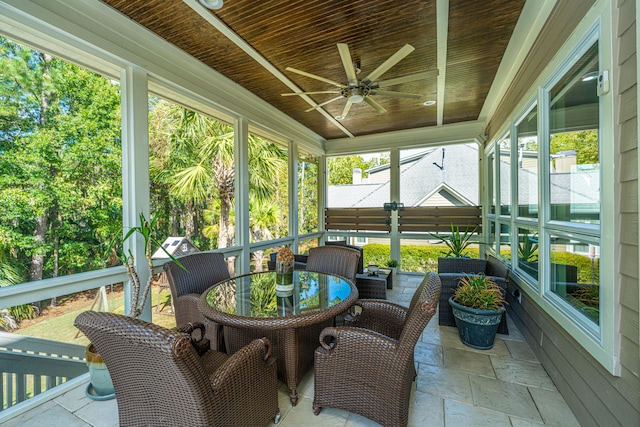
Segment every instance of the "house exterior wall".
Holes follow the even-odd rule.
[[[612,90],[616,99],[614,103],[615,129],[615,150],[616,226],[615,247],[617,264],[615,268],[614,285],[618,291],[615,310],[620,321],[616,339],[620,347],[620,376],[613,375],[599,363],[546,312],[523,293],[521,304],[513,303],[510,307],[510,314],[578,419],[583,426],[623,426],[638,425],[640,418],[639,294],[638,160],[638,85],[636,33],[636,0],[620,0],[612,4],[614,66],[612,72]],[[549,54],[528,58],[529,63],[541,63]],[[566,25],[565,19],[561,25],[559,21],[548,23],[547,28]],[[542,36],[538,42],[549,45]]]

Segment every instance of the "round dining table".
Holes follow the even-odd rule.
[[[284,275],[273,272],[261,272],[237,276],[215,284],[201,295],[198,306],[205,317],[222,326],[226,351],[231,354],[239,350],[254,339],[266,336],[272,342],[272,351],[277,361],[279,378],[289,387],[291,403],[296,405],[298,399],[297,388],[299,381],[313,367],[314,351],[319,345],[319,335],[323,328],[333,325],[335,317],[345,313],[359,296],[355,284],[343,277],[328,274],[303,270],[297,270]]]

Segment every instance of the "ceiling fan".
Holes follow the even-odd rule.
[[[349,83],[344,84],[287,66],[286,70],[336,86],[338,89],[319,91],[289,93],[281,94],[283,96],[306,95],[332,93],[340,95],[307,110],[307,112],[320,108],[332,102],[345,98],[347,101],[341,114],[335,118],[339,120],[345,119],[353,103],[365,102],[381,114],[387,111],[384,107],[377,103],[371,96],[377,95],[406,98],[418,99],[423,96],[419,94],[382,90],[382,88],[439,75],[438,70],[434,70],[416,73],[386,80],[378,81],[377,79],[416,49],[411,44],[406,44],[362,80],[358,79],[356,70],[347,44],[338,42],[337,46]]]

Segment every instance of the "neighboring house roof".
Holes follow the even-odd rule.
[[[429,205],[429,199],[434,203],[443,201],[452,205],[479,205],[478,145],[474,144],[459,144],[432,149],[401,159],[400,187],[401,195],[400,200],[406,207],[412,207]],[[594,214],[599,211],[600,187],[599,169],[578,169],[571,172],[556,172],[551,175],[551,205],[571,205],[571,212],[578,214]],[[328,207],[381,207],[390,200],[389,163],[368,169],[370,183],[348,185],[328,186]],[[538,198],[538,185],[537,170],[524,168],[519,170],[518,182],[520,190],[518,196],[520,205],[534,205],[533,210],[537,210]],[[510,183],[509,174],[509,162],[506,157],[500,161],[501,183]],[[501,201],[511,200],[515,195],[508,186],[502,185],[501,190]],[[530,161],[528,167],[536,166]]]
[[[191,253],[199,252],[199,250],[188,238],[184,237],[176,237],[172,236],[167,238],[163,243],[162,246],[170,255],[175,256],[179,256]],[[161,248],[157,248],[159,249],[152,255],[152,259],[157,259],[170,258]]]
[[[407,206],[421,206],[429,195],[444,190],[463,204],[477,205],[479,200],[478,171],[478,148],[476,144],[458,144],[444,147],[445,153],[444,161],[441,149],[429,149],[401,160],[401,194],[400,201]],[[384,203],[389,202],[390,184],[388,181],[383,183],[328,186],[328,207],[382,207]],[[389,164],[378,166],[369,170],[370,181],[375,182],[375,174],[388,174]]]

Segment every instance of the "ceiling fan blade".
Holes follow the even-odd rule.
[[[387,113],[386,112],[387,110],[375,101],[370,97],[365,95],[364,100],[364,101],[375,109],[376,109],[379,114]]]
[[[406,44],[384,62],[379,66],[363,80],[372,82],[376,80],[383,74],[403,59],[410,53],[416,49],[409,44]]]
[[[398,92],[382,90],[376,90],[371,93],[372,94],[385,96],[398,97],[407,98],[418,99],[422,97],[422,95],[402,92]]]
[[[289,71],[311,78],[331,84],[340,88],[344,88],[345,86],[339,83],[319,76],[299,70],[296,69],[291,67],[287,67],[286,70]]]
[[[394,78],[378,82],[378,87],[385,87],[410,82],[417,80],[435,77],[439,76],[439,70],[435,69],[435,70],[426,71]]]
[[[348,98],[347,101],[342,112],[340,116],[336,117],[336,119],[343,120],[345,119],[351,107],[352,103]]]
[[[341,93],[341,91],[337,90],[327,90],[325,91],[317,91],[307,92],[287,93],[281,94],[281,96],[287,96],[306,95],[316,94],[335,93]]]
[[[305,112],[309,112],[319,108],[330,103],[340,99],[341,99],[345,98],[341,95],[330,100],[324,102],[316,106],[309,109],[305,110]]]
[[[349,84],[357,85],[357,78],[355,69],[353,64],[348,45],[343,43],[338,43],[337,45],[339,52],[348,80]]]

